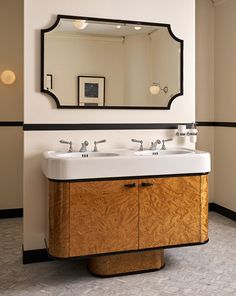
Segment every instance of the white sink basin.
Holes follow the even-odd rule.
[[[140,151],[134,152],[135,155],[142,156],[156,156],[163,155],[161,156],[166,155],[166,156],[168,155],[185,154],[194,153],[194,151],[186,150],[153,150],[155,151],[149,150],[143,150],[145,151]]]
[[[99,157],[110,157],[119,156],[119,154],[118,153],[100,152],[72,152],[70,153],[54,152],[55,157],[62,158],[76,158]]]
[[[187,174],[197,174],[210,172],[210,153],[196,150],[176,148],[178,149],[147,151],[116,150],[105,152],[87,152],[83,153],[77,152],[68,153],[57,151],[48,151],[43,154],[42,170],[47,178],[55,180],[71,180],[101,178],[133,177]]]

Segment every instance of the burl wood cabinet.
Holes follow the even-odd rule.
[[[49,225],[47,243],[49,254],[56,257],[62,258],[128,251],[137,251],[147,249],[206,242],[208,238],[207,228],[208,218],[208,197],[207,175],[167,177],[140,179],[76,182],[65,182],[49,181]]]

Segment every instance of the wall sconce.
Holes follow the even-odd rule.
[[[11,85],[15,82],[16,78],[16,76],[14,72],[10,70],[6,70],[2,72],[1,75],[0,79],[3,84],[7,85]]]
[[[86,28],[88,24],[86,21],[87,20],[75,20],[73,23],[73,24],[78,30],[82,30]]]
[[[162,92],[167,93],[168,91],[168,87],[166,86],[163,88],[162,89],[159,83],[154,83],[150,86],[149,90],[152,95],[158,95],[160,91],[164,91]]]

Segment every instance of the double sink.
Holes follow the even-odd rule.
[[[43,154],[42,168],[46,177],[53,180],[69,180],[88,179],[107,178],[126,177],[149,176],[188,174],[193,174],[206,173],[210,171],[210,154],[207,152],[182,148],[175,148],[177,149],[159,150],[151,150],[137,151],[126,149],[115,149],[111,151],[103,152],[72,152],[48,151]]]

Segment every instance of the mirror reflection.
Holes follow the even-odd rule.
[[[58,16],[57,21],[53,27],[42,31],[42,61],[41,90],[51,95],[56,101],[58,107],[104,108],[152,108],[169,109],[173,99],[183,93],[183,57],[183,41],[174,36],[169,25],[128,22],[69,17]]]

